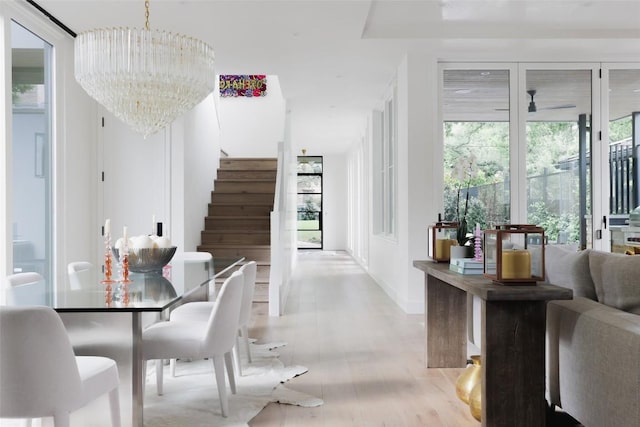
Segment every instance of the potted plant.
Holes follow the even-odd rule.
[[[473,233],[469,231],[467,220],[467,216],[469,205],[469,191],[471,182],[474,177],[474,168],[476,161],[475,155],[470,155],[469,158],[462,161],[457,165],[454,171],[457,177],[456,214],[456,221],[458,224],[456,236],[460,249],[454,250],[453,246],[451,258],[465,258],[473,256],[473,250],[472,243],[474,238]],[[462,209],[461,208],[461,196],[462,190],[466,187]],[[460,252],[454,257],[454,252]]]

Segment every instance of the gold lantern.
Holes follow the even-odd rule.
[[[534,285],[538,281],[543,281],[545,276],[544,267],[544,256],[545,242],[544,229],[535,225],[500,224],[494,229],[484,231],[483,236],[484,276],[498,283],[505,285]]]
[[[428,227],[428,257],[435,262],[450,262],[450,247],[458,244],[456,238],[458,223],[450,221],[439,221]]]

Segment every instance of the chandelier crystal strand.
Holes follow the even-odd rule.
[[[182,114],[191,109],[212,92],[215,86],[214,57],[213,49],[207,44],[194,38],[174,33],[149,29],[110,28],[91,30],[78,35],[75,42],[75,78],[88,94],[121,120],[146,137],[164,128]]]

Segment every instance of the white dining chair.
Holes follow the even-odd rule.
[[[84,280],[92,268],[92,264],[90,262],[82,261],[76,261],[68,264],[67,269],[70,287],[71,290],[79,290],[83,288],[83,283],[87,283],[87,280]]]
[[[21,272],[9,275],[5,277],[5,291],[6,305],[37,305],[44,302],[44,279],[42,275],[36,272]]]
[[[157,392],[161,396],[163,392],[163,359],[187,358],[198,359],[212,358],[221,406],[222,414],[226,418],[228,411],[228,402],[225,378],[225,363],[231,390],[234,395],[236,390],[233,368],[232,351],[235,344],[244,282],[243,274],[239,271],[232,274],[223,284],[207,322],[188,320],[172,320],[156,323],[144,330],[142,336],[143,356],[144,360],[156,360],[156,370]]]
[[[257,268],[257,264],[254,260],[243,265],[239,270],[244,276],[243,292],[242,301],[239,317],[238,336],[242,338],[249,363],[252,363],[248,333],[248,327],[251,317],[253,297],[254,297]],[[213,301],[200,301],[186,303],[172,311],[170,315],[170,320],[206,321],[212,310],[214,303]],[[237,344],[233,353],[238,374],[242,376],[242,369],[239,354],[239,347]],[[175,360],[171,360],[171,375],[175,375]]]
[[[0,393],[2,397],[0,404],[0,418],[17,418],[28,419],[53,417],[55,427],[69,427],[71,413],[103,395],[108,393],[111,412],[112,427],[120,427],[119,383],[118,370],[115,362],[110,358],[94,356],[75,356],[71,343],[63,323],[59,316],[53,309],[43,306],[1,306],[0,311]]]

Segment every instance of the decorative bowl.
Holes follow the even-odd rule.
[[[129,248],[129,269],[131,272],[144,273],[152,272],[160,270],[171,261],[177,249],[176,245],[168,248],[141,248],[137,249],[133,248]],[[119,260],[119,250],[114,247],[112,250],[116,260]]]

